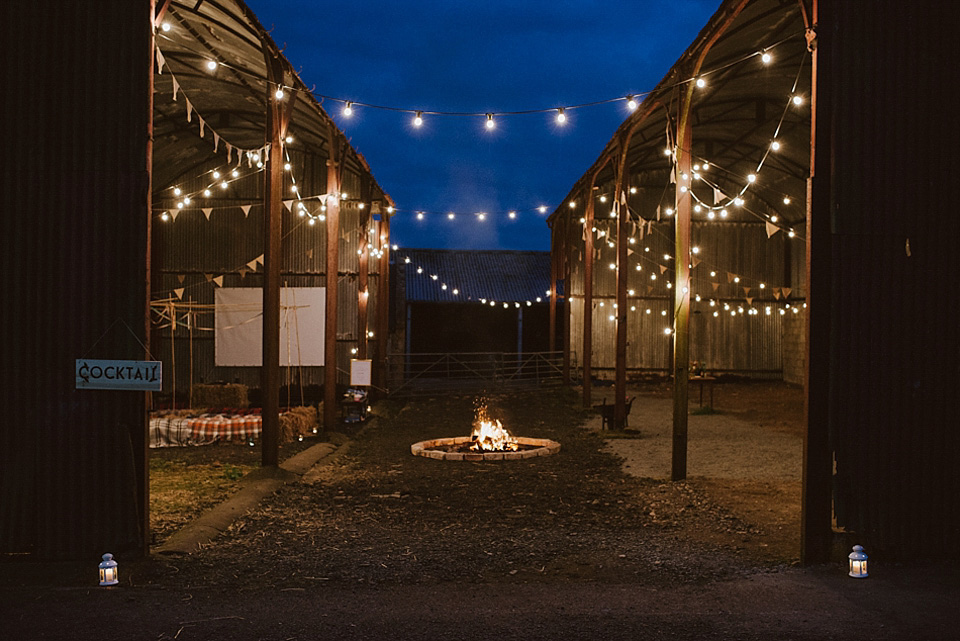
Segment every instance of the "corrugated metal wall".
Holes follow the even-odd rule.
[[[832,127],[832,148],[818,148],[817,172],[831,174],[831,201],[815,202],[814,216],[830,216],[833,244],[811,259],[832,260],[832,333],[827,344],[812,345],[818,359],[828,358],[831,365],[830,431],[835,458],[834,495],[836,520],[877,552],[908,556],[956,556],[960,527],[960,433],[955,402],[960,396],[960,304],[954,290],[960,279],[960,261],[955,245],[960,239],[960,219],[953,205],[960,165],[956,151],[960,129],[947,84],[960,53],[953,6],[934,0],[905,3],[886,0],[871,3],[869,12],[851,3],[821,1],[820,26],[830,84],[820,88],[822,101],[816,117]]]
[[[147,289],[146,258],[148,229],[146,144],[149,119],[150,3],[115,0],[94,3],[45,0],[0,2],[0,77],[3,88],[0,110],[4,141],[0,171],[2,207],[0,266],[4,275],[0,360],[4,374],[0,394],[6,416],[0,425],[0,552],[31,552],[41,557],[81,557],[95,563],[100,553],[144,549],[146,397],[142,392],[75,390],[75,358],[144,359]]]
[[[805,253],[800,232],[794,239],[781,232],[768,238],[764,226],[750,223],[698,222],[693,223],[693,244],[699,248],[698,262],[692,273],[694,299],[691,304],[690,337],[691,358],[705,361],[709,370],[777,378],[783,370],[782,343],[783,332],[781,312],[793,313],[792,308],[804,305]],[[671,340],[663,332],[671,325],[673,259],[672,220],[653,224],[652,229],[632,244],[628,264],[628,328],[627,369],[670,371]],[[612,321],[616,299],[615,249],[607,243],[615,229],[612,221],[599,220],[595,236],[593,336],[593,368],[614,369],[616,323]],[[572,253],[570,287],[572,291],[570,327],[572,350],[580,352],[583,342],[583,239],[579,239],[566,250]],[[784,298],[783,287],[789,288],[789,298]]]

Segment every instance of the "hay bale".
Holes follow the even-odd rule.
[[[280,443],[287,443],[297,439],[300,435],[306,437],[312,435],[314,429],[318,427],[318,415],[317,408],[313,406],[296,407],[280,415]]]
[[[236,383],[232,384],[195,384],[192,389],[192,407],[197,408],[215,409],[226,408],[236,408],[240,409],[249,407],[248,390],[246,385]]]

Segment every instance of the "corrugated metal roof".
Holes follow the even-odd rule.
[[[545,300],[550,281],[550,252],[532,251],[485,251],[414,249],[401,249],[395,252],[397,267],[405,267],[406,300],[420,302],[456,302],[479,301],[516,302],[535,301],[538,297]]]

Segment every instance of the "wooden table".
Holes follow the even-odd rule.
[[[703,407],[703,402],[704,384],[707,384],[709,392],[709,403],[708,407],[713,408],[713,388],[716,381],[716,377],[705,375],[700,376],[691,376],[689,379],[690,382],[699,382],[699,405]]]

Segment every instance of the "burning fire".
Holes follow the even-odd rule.
[[[490,418],[485,404],[478,405],[473,431],[471,435],[473,442],[470,449],[488,451],[515,451],[520,449],[516,439],[504,428],[499,420]]]

